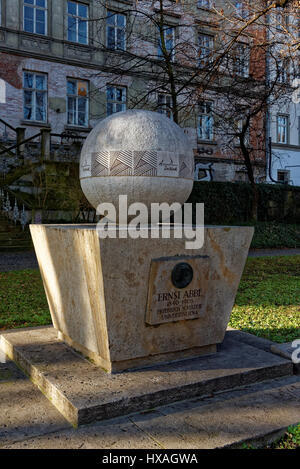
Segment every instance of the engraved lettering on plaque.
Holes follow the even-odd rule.
[[[150,267],[150,271],[146,317],[146,324],[155,325],[171,322],[194,319],[202,317],[205,315],[208,290],[209,268],[209,256],[183,256],[181,257],[174,257],[157,259],[153,259]]]

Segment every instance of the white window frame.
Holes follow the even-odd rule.
[[[198,8],[211,9],[213,8],[213,0],[197,0],[197,6]]]
[[[242,43],[238,43],[232,52],[236,54],[233,60],[233,70],[238,76],[246,78],[249,77],[250,61],[250,46],[247,44]]]
[[[172,120],[173,120],[172,103],[172,99],[171,95],[167,93],[161,92],[162,93],[157,93],[157,98],[158,112],[165,115]]]
[[[76,1],[77,0],[67,0],[67,37],[68,41],[77,43],[78,44],[88,45],[89,43],[89,25],[88,21],[89,17],[89,5],[85,3]],[[86,42],[83,42],[79,41],[79,30],[78,26],[80,21],[85,21],[87,26],[86,29]],[[76,29],[75,34],[76,36],[75,41],[70,39],[69,38],[69,18],[71,18],[75,21]],[[83,17],[79,16],[79,14],[78,10],[80,5],[84,5],[87,9],[87,17]],[[74,15],[68,12],[68,8],[70,2],[76,5],[76,14]]]
[[[197,132],[198,140],[205,141],[214,141],[214,121],[212,113],[213,103],[212,101],[203,101],[199,103],[198,119]],[[207,129],[208,131],[208,139],[207,136]]]
[[[23,0],[23,30],[26,32],[30,32],[34,34],[39,34],[45,36],[48,34],[48,0],[45,0],[45,7],[42,7],[36,4],[37,0],[33,0],[34,3],[32,4],[27,3],[26,0]],[[37,10],[41,10],[45,12],[45,33],[37,33],[36,29],[37,23],[36,18],[36,14]],[[27,31],[25,28],[25,7],[33,9],[33,31]]]
[[[127,107],[127,88],[124,86],[117,85],[111,84],[107,84],[106,89],[106,112],[107,116],[120,112],[126,111]],[[118,101],[116,97],[116,94],[117,90],[122,90],[122,101]],[[114,95],[113,99],[108,99],[108,90],[109,88],[113,89],[113,95]],[[108,112],[108,105],[111,104],[113,109],[111,113]],[[116,111],[117,105],[121,105],[122,107],[121,111]]]
[[[35,72],[28,70],[23,70],[23,114],[24,120],[31,122],[31,121],[36,122],[43,122],[43,123],[47,122],[47,111],[48,89],[48,79],[47,74],[43,73]],[[37,109],[36,96],[37,92],[42,92],[45,96],[45,102],[44,100],[45,107],[44,112],[45,116],[45,120],[36,120],[36,113]],[[25,92],[31,92],[33,97],[32,100],[32,116],[35,117],[29,119],[25,117]],[[36,76],[44,76],[46,85],[44,90],[38,89],[36,87]],[[33,75],[33,88],[25,88],[25,74],[29,74]]]
[[[204,68],[205,66],[209,65],[213,62],[214,44],[214,36],[206,33],[199,32],[198,35],[198,48],[199,46],[198,52],[199,50],[198,57],[198,65],[200,68]],[[200,38],[207,40],[205,45],[203,40],[203,44],[200,44]],[[202,51],[203,53],[204,51],[204,57],[203,55]]]
[[[249,13],[248,9],[244,1],[235,1],[235,7],[237,15],[242,18],[245,19],[248,17]]]
[[[288,84],[290,80],[290,62],[289,58],[284,58],[279,60],[278,65],[279,72],[278,75],[278,82],[282,84]]]
[[[248,126],[248,128],[245,135],[244,142],[246,146],[249,146],[250,144],[250,129]],[[239,119],[238,121],[237,119],[236,127],[239,132],[242,131],[243,123],[243,119]],[[240,140],[237,136],[236,139],[237,145],[240,145]]]
[[[167,32],[168,30],[172,30],[172,47],[170,52],[167,48],[167,50],[170,55],[171,52],[171,60],[173,61],[175,57],[175,41],[176,37],[175,32],[175,26],[174,26],[166,24],[164,26],[163,24],[163,29],[165,44],[167,41]],[[159,41],[158,48],[158,54],[157,54],[159,59],[164,59],[164,58],[161,46],[160,37],[160,30],[158,27],[158,43]]]
[[[277,143],[282,144],[289,144],[289,116],[285,114],[277,114],[276,123],[276,139]],[[284,133],[282,133],[280,129],[282,129]],[[281,136],[285,136],[282,140]]]
[[[71,126],[78,127],[88,127],[89,123],[89,83],[87,80],[83,80],[75,78],[67,78],[67,124]],[[79,120],[78,115],[79,115],[78,102],[80,98],[84,98],[86,102],[85,117],[85,122],[83,125],[79,124]],[[75,99],[75,118],[73,123],[69,122],[69,98],[71,98]],[[80,96],[78,93],[78,86],[80,82],[85,83],[86,83],[87,87],[87,93],[86,97]],[[72,95],[68,93],[68,83],[71,82],[76,83],[76,89],[77,93],[73,95],[72,93]]]
[[[121,50],[126,51],[126,34],[127,18],[126,14],[118,12],[115,12],[111,10],[107,10],[107,18],[110,17],[114,16],[115,20],[113,25],[108,23],[106,23],[106,42],[107,48],[108,46],[110,50]],[[109,37],[108,32],[108,28],[110,27],[114,29],[114,47],[109,47],[108,42]],[[118,37],[118,32],[119,30],[123,32],[124,36],[124,48],[118,48],[117,43],[118,45],[117,35]],[[118,16],[120,16],[124,17],[124,26],[118,26],[117,21]]]
[[[289,19],[289,15],[285,13],[287,12],[281,7],[277,7],[275,12],[274,13],[274,19],[276,31],[283,33],[286,31],[284,30],[289,30],[290,23]]]

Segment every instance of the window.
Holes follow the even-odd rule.
[[[29,120],[35,121],[46,122],[47,116],[47,76],[43,74],[30,72],[24,72],[23,77],[24,108],[24,119]]]
[[[286,13],[285,9],[281,8],[276,8],[275,16],[274,20],[275,22],[275,26],[277,31],[282,32],[286,31],[289,27],[289,17]]]
[[[88,126],[88,82],[86,81],[74,79],[67,79],[67,120],[68,124],[78,126]]]
[[[235,55],[233,62],[233,71],[238,75],[244,77],[248,77],[249,75],[250,50],[249,46],[248,46],[244,44],[238,44],[235,49],[234,51]]]
[[[47,0],[24,0],[24,10],[23,8],[24,21],[23,25],[24,31],[43,35],[47,35]]]
[[[106,29],[107,35],[107,48],[115,50],[117,49],[122,50],[126,50],[126,15],[109,11],[107,13],[107,31]]]
[[[198,37],[199,48],[199,52],[198,65],[202,68],[212,63],[214,47],[214,37],[210,35],[203,34],[199,34]]]
[[[236,1],[235,3],[235,7],[237,15],[244,19],[248,17],[248,9],[243,1]]]
[[[250,142],[250,128],[248,127],[245,134],[244,138],[244,142],[246,146],[249,146]],[[242,131],[244,122],[242,119],[238,119],[240,120],[237,120],[236,125],[237,132],[239,133]],[[240,140],[238,136],[236,139],[236,144],[239,145],[240,145]]]
[[[72,1],[68,1],[68,33],[67,37],[69,41],[76,42],[82,44],[88,44],[88,6],[84,4]]]
[[[171,95],[165,93],[161,93],[159,94],[158,95],[158,112],[165,115],[170,118],[172,119],[173,118],[172,111],[172,102]]]
[[[277,71],[278,75],[278,82],[281,83],[287,83],[289,82],[290,72],[290,62],[288,58],[283,58],[285,59],[279,59],[278,62],[278,67]]]
[[[167,53],[171,56],[172,60],[174,58],[174,54],[175,36],[175,28],[170,26],[164,26],[163,29],[163,33],[164,41]],[[160,33],[160,29],[158,32],[159,36],[158,57],[163,58],[164,56],[162,48]]]
[[[213,1],[211,0],[198,0],[197,3],[198,8],[202,8],[211,9],[213,6]]]
[[[278,170],[277,173],[277,180],[278,182],[288,184],[290,179],[290,171],[286,170]]]
[[[213,125],[212,106],[212,102],[201,102],[199,103],[198,126],[198,138],[201,140],[213,140]]]
[[[277,143],[287,144],[288,143],[289,133],[289,120],[288,116],[281,115],[277,115]]]
[[[126,87],[114,86],[109,85],[108,87],[107,85],[107,115],[110,115],[114,113],[122,111],[126,111]]]

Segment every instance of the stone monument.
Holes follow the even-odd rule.
[[[204,227],[204,246],[200,249],[185,249],[185,239],[150,238],[150,226],[141,227],[147,236],[134,239],[120,235],[123,227],[119,226],[117,238],[99,238],[95,225],[31,225],[30,229],[42,276],[54,327],[62,340],[110,373],[203,355],[216,353],[216,345],[223,341],[253,234],[252,227]],[[119,113],[104,119],[92,130],[83,147],[80,164],[81,186],[88,200],[96,208],[100,202],[110,202],[118,206],[118,195],[127,195],[128,203],[143,202],[148,208],[152,202],[184,203],[192,190],[194,169],[193,152],[188,139],[182,129],[162,114],[139,110]]]

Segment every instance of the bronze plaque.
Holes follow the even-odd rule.
[[[184,256],[155,259],[151,261],[148,293],[146,317],[146,323],[152,325],[198,318],[205,314],[206,306],[207,289],[209,276],[209,256]]]

